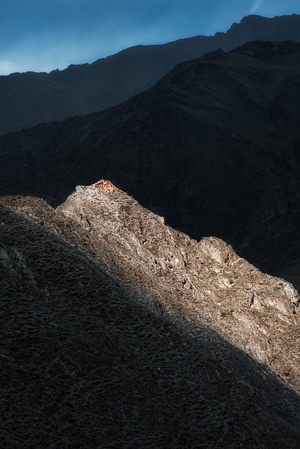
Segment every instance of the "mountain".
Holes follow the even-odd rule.
[[[102,112],[51,124],[45,124],[17,133],[4,136],[0,139],[0,194],[5,195],[29,194],[43,197],[53,205],[63,202],[77,184],[90,184],[100,177],[107,178],[135,197],[142,205],[164,216],[167,223],[198,240],[202,237],[214,235],[232,244],[239,253],[264,270],[286,278],[299,288],[300,282],[297,269],[300,259],[300,244],[298,233],[300,222],[299,167],[300,117],[299,103],[300,93],[300,44],[293,42],[268,42],[254,41],[227,53],[220,50],[178,65],[155,86],[120,105]]]
[[[271,41],[292,40],[300,42],[300,16],[295,14],[288,16],[279,16],[271,19],[253,15],[245,17],[239,24],[235,24],[225,33],[217,33],[213,36],[199,36],[180,40],[162,45],[153,45],[132,47],[104,59],[100,59],[91,64],[73,65],[62,71],[55,70],[50,73],[17,73],[0,77],[0,135],[30,127],[42,122],[47,122],[64,119],[70,116],[81,115],[102,110],[125,101],[130,97],[153,86],[160,78],[171,70],[177,63],[199,57],[205,53],[222,48],[225,52],[249,41],[258,40],[267,40]]]
[[[271,448],[294,449],[300,447],[299,397],[294,391],[300,388],[298,351],[299,331],[298,294],[288,282],[264,274],[237,255],[229,245],[214,236],[196,241],[164,224],[164,219],[141,207],[133,198],[121,191],[110,194],[96,186],[80,186],[55,210],[41,199],[30,197],[2,197],[0,201],[1,345],[1,443],[4,448],[31,447],[60,448],[138,447],[181,448]]]

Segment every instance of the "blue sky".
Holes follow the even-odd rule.
[[[0,31],[0,76],[14,72],[35,71],[49,71],[57,68],[62,69],[71,64],[79,64],[93,61],[113,54],[125,48],[140,44],[155,44],[168,42],[176,39],[198,35],[212,35],[218,31],[227,31],[233,22],[239,22],[245,15],[256,14],[268,17],[285,14],[300,13],[300,0],[295,0],[1,0]]]

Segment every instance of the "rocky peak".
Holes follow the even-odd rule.
[[[96,186],[78,186],[65,202],[54,210],[48,206],[43,208],[38,200],[29,201],[22,197],[2,198],[1,202],[44,226],[84,253],[108,272],[126,284],[134,286],[156,300],[151,306],[175,316],[183,316],[188,320],[207,324],[236,346],[245,351],[296,389],[300,389],[299,354],[297,347],[300,335],[298,307],[299,295],[291,284],[281,279],[263,273],[238,255],[229,244],[215,237],[205,237],[198,242],[164,224],[164,219],[144,208],[132,197],[118,190],[111,194]],[[40,204],[38,209],[34,203]]]
[[[300,439],[299,412],[299,396],[235,346],[251,353],[245,344],[243,332],[249,335],[249,326],[253,328],[252,339],[257,343],[251,354],[265,354],[265,365],[296,388],[297,359],[296,354],[297,328],[283,312],[283,320],[276,311],[251,309],[251,313],[246,316],[242,297],[235,296],[239,281],[241,293],[248,294],[242,284],[253,268],[237,256],[230,246],[217,238],[206,238],[196,242],[164,225],[163,219],[140,207],[136,201],[121,192],[111,194],[92,186],[79,188],[56,211],[36,197],[0,197],[0,313],[1,443],[4,448],[75,448],[124,447],[178,449],[189,447],[236,449],[243,447],[273,449],[274,443],[282,449],[298,449]],[[251,286],[258,295],[263,293],[260,288],[268,286],[275,302],[282,296],[284,304],[289,304],[283,293],[284,285],[278,284],[278,291],[274,294],[275,283],[254,270]],[[228,329],[234,311],[244,322],[238,322],[230,343]],[[212,326],[218,328],[223,337],[213,330]]]

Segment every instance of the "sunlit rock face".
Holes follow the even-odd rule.
[[[55,210],[42,200],[34,197],[1,197],[0,202],[0,239],[1,355],[1,440],[4,448],[31,447],[73,448],[126,447],[174,449],[191,448],[274,448],[274,444],[283,449],[298,449],[300,440],[299,397],[293,390],[299,390],[299,361],[297,347],[299,339],[298,294],[290,283],[262,273],[236,254],[228,244],[216,237],[206,237],[198,242],[164,224],[164,219],[143,208],[130,196],[116,190],[112,194],[94,186],[77,186],[76,191]]]
[[[113,194],[94,185],[77,187],[62,205],[53,210],[40,200],[17,197],[7,201],[9,205],[29,218],[39,222],[71,244],[82,250],[95,261],[102,264],[107,271],[144,292],[157,296],[162,307],[190,317],[190,319],[209,324],[234,344],[265,365],[273,372],[296,388],[300,388],[300,382],[298,341],[299,333],[298,293],[291,284],[281,279],[263,273],[236,254],[230,245],[215,237],[205,237],[198,242],[164,224],[163,218],[142,207],[135,199],[116,188]]]
[[[97,255],[99,250],[100,256],[105,250],[107,261],[113,260],[116,271],[130,281],[168,298],[167,305],[172,304],[196,319],[204,320],[226,334],[232,342],[285,377],[300,386],[299,363],[295,363],[298,356],[296,335],[299,330],[299,315],[297,314],[298,294],[291,284],[263,273],[236,254],[231,247],[218,238],[208,237],[197,242],[163,224],[160,217],[141,207],[134,199],[123,194],[107,195],[92,187],[87,187],[73,194],[56,210],[72,222],[80,225],[89,236],[88,243],[83,243],[86,250]],[[285,360],[288,353],[288,367]],[[282,335],[281,328],[285,330]]]

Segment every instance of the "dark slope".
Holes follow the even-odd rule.
[[[162,45],[140,46],[130,48],[110,57],[96,61],[92,64],[74,65],[62,71],[54,71],[48,74],[31,72],[0,77],[0,135],[32,126],[42,122],[65,119],[70,116],[81,115],[101,110],[120,103],[126,100],[131,96],[147,89],[173,68],[177,63],[199,57],[205,53],[220,48],[226,51],[231,49],[248,41],[257,40],[291,40],[300,41],[300,15],[296,15],[276,17],[271,19],[256,16],[247,16],[239,24],[235,24],[225,33],[218,33],[211,37],[200,36],[181,40]]]
[[[58,204],[79,184],[90,184],[101,177],[111,179],[114,183],[134,196],[145,206],[164,215],[168,223],[197,239],[205,235],[215,235],[233,244],[240,253],[267,270],[276,269],[276,264],[288,249],[297,242],[300,219],[299,170],[300,112],[299,105],[300,45],[292,42],[272,43],[254,41],[228,53],[219,51],[179,65],[154,87],[119,106],[93,115],[71,119],[64,122],[38,126],[29,130],[0,138],[0,194],[36,194]],[[298,260],[299,252],[297,248],[292,258],[283,259],[282,266]]]
[[[207,328],[180,320],[155,305],[155,301],[144,297],[104,271],[99,260],[97,265],[74,248],[42,228],[1,206],[0,230],[1,362],[0,368],[1,388],[1,446],[7,449],[28,448],[120,448],[126,447],[171,449],[196,448],[259,448],[273,449],[276,441],[276,447],[282,449],[297,449],[300,443],[299,424],[299,397],[281,384],[245,355],[222,340]],[[26,206],[41,218],[51,212],[44,204],[36,200]],[[66,223],[70,240],[75,229]]]
[[[154,296],[157,300],[156,306],[172,315],[186,316],[191,321],[205,323],[237,347],[265,366],[270,372],[300,393],[300,363],[299,342],[300,336],[299,295],[292,285],[280,279],[264,274],[236,254],[230,246],[223,241],[214,237],[207,237],[198,242],[164,224],[162,218],[140,206],[138,202],[123,192],[109,194],[95,186],[77,187],[66,201],[54,210],[41,200],[31,197],[16,196],[0,197],[0,204],[6,206],[43,226],[105,267],[105,271],[119,277],[128,285],[133,285],[141,290],[147,302]]]

